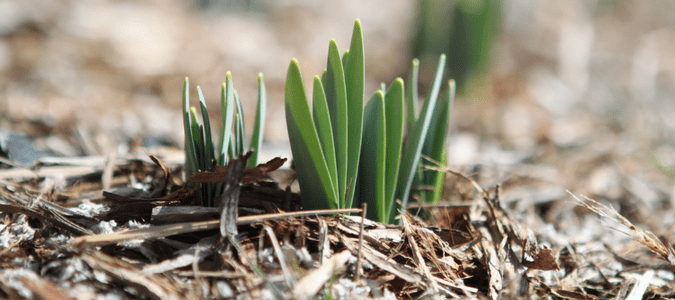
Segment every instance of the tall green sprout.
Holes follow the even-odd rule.
[[[432,184],[437,188],[430,195],[420,195],[426,199],[437,199],[442,191],[442,173],[430,173],[416,176],[420,159],[423,154],[435,160],[443,161],[450,109],[454,95],[454,84],[451,80],[448,97],[438,101],[445,63],[445,55],[441,56],[431,91],[418,117],[413,106],[417,99],[418,63],[414,60],[408,97],[405,101],[405,82],[398,77],[388,88],[383,84],[381,89],[375,92],[363,110],[364,72],[364,57],[361,24],[357,19],[354,26],[350,48],[340,59],[338,48],[334,40],[329,43],[327,68],[320,78],[315,76],[312,96],[313,104],[311,110],[297,61],[292,59],[288,70],[285,93],[285,104],[288,133],[305,209],[351,207],[354,202],[368,202],[368,217],[387,223],[393,222],[396,199],[400,199],[406,205],[416,179],[419,184]],[[408,131],[408,136],[404,145],[403,138],[404,126]],[[404,120],[404,110],[408,115]]]
[[[293,60],[289,67],[286,84],[285,103],[287,124],[291,148],[294,155],[294,162],[303,196],[303,205],[304,209],[317,208],[343,208],[352,207],[360,157],[363,108],[364,73],[363,42],[360,21],[355,22],[350,48],[342,57],[334,40],[330,40],[327,68],[320,79],[315,76],[313,92],[313,107],[311,111],[297,61]]]

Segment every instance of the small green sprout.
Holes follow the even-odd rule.
[[[206,102],[201,89],[197,87],[199,101],[203,124],[199,122],[195,108],[189,105],[189,79],[185,78],[183,96],[183,118],[185,137],[185,170],[186,178],[197,172],[203,172],[208,170],[214,165],[226,166],[230,158],[236,157],[244,153],[244,139],[245,131],[243,110],[238,95],[233,87],[231,74],[227,72],[226,81],[222,86],[221,101],[221,109],[222,113],[220,139],[219,146],[215,149]],[[258,149],[262,143],[266,106],[266,93],[262,74],[258,74],[258,80],[259,92],[256,116],[249,149],[254,151],[248,162],[248,167],[256,167],[259,153]],[[222,190],[221,184],[206,183],[200,184],[199,195],[202,206],[214,207],[218,205],[215,200],[220,194]]]

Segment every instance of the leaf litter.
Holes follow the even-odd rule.
[[[673,250],[667,239],[635,225],[615,209],[590,199],[576,200],[579,208],[584,207],[603,219],[606,225],[594,230],[627,234],[629,238],[618,244],[566,235],[537,217],[533,222],[530,214],[518,215],[518,200],[504,202],[502,195],[513,190],[511,186],[529,186],[544,178],[531,171],[522,173],[518,180],[509,179],[489,190],[480,186],[481,172],[469,175],[449,169],[426,166],[449,173],[446,185],[454,191],[449,201],[432,205],[412,203],[397,225],[386,225],[362,218],[363,208],[298,212],[300,197],[269,178],[286,161],[278,157],[251,169],[219,167],[193,175],[186,183],[178,180],[181,164],[163,162],[161,152],[145,158],[113,158],[92,164],[76,159],[31,170],[31,176],[2,176],[17,169],[0,169],[0,208],[5,219],[0,234],[1,252],[0,293],[7,298],[94,298],[98,295],[123,298],[182,299],[224,298],[243,299],[360,299],[485,298],[604,299],[608,298],[655,299],[672,296]],[[232,188],[225,191],[220,208],[198,207],[197,193],[188,182],[229,182]],[[40,169],[63,168],[87,164],[90,168],[71,173],[48,185],[49,177]],[[230,164],[245,166],[247,155]],[[551,205],[545,201],[530,207]],[[102,186],[110,186],[112,191],[104,191]]]

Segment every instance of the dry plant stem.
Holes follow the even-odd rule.
[[[362,208],[361,206],[362,211],[361,218],[359,236],[359,247],[357,259],[356,274],[356,282],[360,281],[361,274],[362,260],[363,238],[364,225],[364,221],[366,217],[367,207],[367,203],[362,203]]]
[[[112,187],[112,183],[113,173],[115,165],[114,163],[117,156],[117,152],[115,151],[111,151],[109,157],[108,155],[108,160],[105,165],[101,180],[102,182],[102,189],[108,191],[110,191]]]
[[[220,224],[220,219],[182,223],[158,226],[123,232],[106,234],[81,236],[70,241],[69,245],[75,247],[88,247],[114,244],[119,242],[136,239],[159,238],[178,234],[217,229]],[[351,208],[349,209],[332,209],[294,212],[290,213],[281,213],[246,216],[238,218],[237,224],[242,225],[249,224],[261,221],[304,216],[340,214],[349,213],[359,213],[363,211],[359,208]]]
[[[485,227],[478,228],[481,235],[482,235],[478,251],[482,253],[483,257],[482,256],[483,265],[487,267],[487,271],[489,284],[488,295],[491,299],[495,300],[499,298],[499,293],[502,289],[503,279],[499,270],[503,269],[502,263],[500,261],[494,246],[494,242],[489,239],[490,234]]]
[[[264,225],[263,227],[264,231],[260,233],[262,236],[264,232],[267,232],[280,265],[286,282],[289,287],[292,286],[293,281],[289,271],[288,272],[288,267],[279,243],[273,230],[268,225]],[[261,236],[261,240],[265,237]]]
[[[404,231],[407,236],[408,242],[413,253],[413,258],[416,265],[419,270],[423,273],[431,288],[430,291],[434,293],[438,293],[438,287],[436,283],[432,278],[431,274],[427,265],[421,253],[418,245],[414,236],[415,236],[412,232],[410,223],[407,217],[403,216],[401,220]]]
[[[650,284],[651,281],[654,275],[654,270],[648,269],[638,280],[633,289],[625,300],[639,300],[643,299],[645,293]]]
[[[201,249],[202,248],[198,245],[195,249],[194,257],[193,258],[192,267],[194,275],[196,281],[202,281],[202,279],[199,270],[199,260],[200,262],[199,256]]]
[[[328,227],[326,222],[322,219],[318,219],[319,221],[320,228],[319,245],[319,264],[323,264],[325,260],[330,254],[330,243],[328,237]]]
[[[570,192],[567,192],[581,205],[587,208],[598,215],[604,217],[627,227],[634,233],[634,235],[621,231],[618,229],[608,226],[609,227],[632,237],[638,242],[660,257],[662,259],[675,266],[675,254],[671,247],[666,246],[659,238],[649,231],[643,230],[637,227],[611,207],[602,204],[590,198],[584,197],[586,201],[580,199]]]

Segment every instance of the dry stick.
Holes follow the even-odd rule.
[[[214,219],[205,221],[181,223],[167,225],[157,226],[124,232],[116,233],[83,236],[73,239],[69,244],[76,247],[99,246],[111,244],[133,239],[152,238],[159,238],[184,233],[209,230],[214,229],[218,229],[220,224],[220,219]],[[350,208],[348,209],[335,209],[315,210],[286,213],[281,213],[258,215],[239,217],[237,223],[239,225],[249,224],[261,221],[303,216],[336,214],[361,212],[361,208]]]
[[[330,253],[330,247],[328,237],[328,228],[326,222],[322,219],[320,218],[318,219],[320,228],[319,245],[319,264],[323,264],[325,259]]]
[[[196,245],[194,255],[192,263],[192,268],[195,280],[195,283],[202,288],[202,292],[204,297],[208,297],[209,293],[208,282],[204,280],[203,279],[199,269],[200,257],[199,257],[201,249],[200,245]]]
[[[281,267],[284,278],[289,288],[293,286],[292,283],[292,279],[285,261],[284,255],[280,247],[278,240],[271,227],[267,225],[263,226],[264,231],[262,232],[267,232],[268,234],[274,250],[277,255],[277,258]]]
[[[195,280],[200,283],[202,279],[200,274],[199,273],[199,256],[201,249],[201,248],[198,244],[195,248],[195,250],[194,255],[192,263],[192,267],[194,274]]]
[[[429,283],[429,287],[434,294],[437,294],[439,289],[431,274],[427,265],[422,255],[413,233],[410,222],[406,216],[402,216],[401,220],[401,224],[403,227],[404,233],[407,237],[408,242],[410,246],[411,254],[413,262],[421,272],[423,276],[425,276]]]
[[[111,151],[111,152],[108,157],[108,161],[107,161],[103,170],[101,178],[102,186],[102,190],[106,191],[110,191],[112,188],[112,180],[114,172],[115,162],[115,160],[117,156],[117,151]]]
[[[359,246],[357,259],[356,274],[356,280],[357,282],[361,279],[360,278],[362,263],[362,256],[363,240],[364,226],[364,222],[366,215],[367,207],[367,203],[363,202],[361,208],[362,210],[360,226],[359,239]]]
[[[426,208],[424,209],[433,208],[457,208],[470,207],[479,205],[481,204],[477,201],[471,201],[458,203],[456,202],[452,203],[454,202],[440,201],[442,202],[432,203],[412,203],[407,206],[409,208]]]

